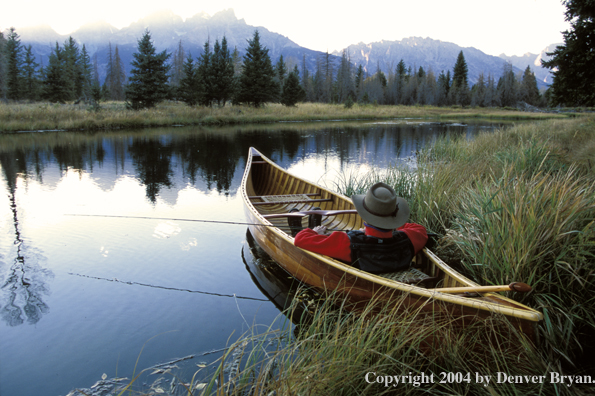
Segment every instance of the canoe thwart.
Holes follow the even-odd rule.
[[[315,214],[325,216],[331,216],[343,214],[357,214],[357,211],[354,209],[347,209],[345,210],[310,210],[298,212],[282,213],[263,215],[264,218],[269,219],[273,218],[292,217],[302,217],[307,216],[311,214]]]

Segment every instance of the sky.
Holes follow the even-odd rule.
[[[269,30],[288,37],[299,45],[315,50],[332,52],[360,42],[369,43],[384,40],[394,41],[413,36],[451,42],[463,47],[474,47],[490,55],[522,55],[527,52],[539,54],[547,45],[563,42],[561,32],[568,29],[569,25],[564,19],[565,8],[559,0],[376,0],[353,1],[301,0],[296,1],[276,0],[167,0],[104,0],[96,2],[82,2],[78,0],[25,0],[5,2],[0,13],[0,29],[26,27],[42,24],[49,25],[60,34],[69,34],[84,24],[103,20],[120,29],[154,12],[168,9],[185,19],[203,11],[210,15],[231,7],[238,18],[243,18],[249,25],[265,27]]]

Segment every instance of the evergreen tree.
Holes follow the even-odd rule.
[[[91,98],[91,91],[93,83],[93,75],[92,77],[93,70],[93,66],[91,63],[90,57],[88,53],[84,44],[83,45],[81,52],[79,61],[81,73],[82,83],[82,94],[86,101]]]
[[[111,41],[109,45],[106,76],[104,84],[104,90],[105,97],[114,100],[121,101],[125,99],[124,85],[126,77],[125,75],[124,66],[119,55],[119,49],[116,44],[115,52],[112,52]]]
[[[354,79],[352,73],[352,65],[350,61],[347,56],[345,49],[342,54],[341,61],[340,65],[337,72],[336,87],[337,103],[344,103],[349,97],[352,101],[356,96],[355,92]]]
[[[397,65],[395,75],[396,79],[395,81],[396,85],[395,90],[395,96],[394,100],[395,104],[403,104],[404,100],[403,96],[404,88],[408,80],[407,69],[403,59],[401,59]]]
[[[464,106],[470,103],[470,95],[468,83],[468,68],[462,51],[459,52],[453,71],[452,85],[449,94],[451,97],[451,102]]]
[[[133,54],[134,59],[131,64],[133,67],[130,75],[128,88],[126,92],[126,97],[130,108],[135,109],[150,108],[167,97],[168,93],[168,88],[167,83],[170,66],[166,62],[170,56],[165,50],[157,54],[154,46],[151,40],[151,36],[148,28],[138,42],[138,51]]]
[[[23,64],[22,71],[23,85],[22,83],[23,98],[30,100],[37,100],[39,96],[39,85],[40,83],[38,70],[39,64],[35,62],[35,58],[32,52],[32,46],[30,45],[25,48],[25,58]]]
[[[537,86],[537,82],[534,74],[528,65],[524,72],[520,86],[520,99],[525,102],[533,106],[537,106],[540,101],[540,95],[539,90]]]
[[[239,82],[238,101],[242,103],[248,103],[255,107],[263,106],[267,102],[275,101],[279,91],[279,87],[274,80],[275,74],[267,49],[260,44],[260,37],[258,31],[256,30],[252,39],[248,41],[248,46],[242,67],[242,72]]]
[[[80,54],[78,44],[71,36],[64,44],[63,57],[63,64],[62,68],[65,76],[66,88],[68,100],[75,100],[81,97],[82,93],[83,85],[82,73],[79,62]]]
[[[281,98],[281,103],[286,106],[295,106],[297,103],[305,98],[305,92],[300,85],[297,66],[296,66],[293,71],[289,74],[285,80],[283,87]]]
[[[484,74],[480,73],[478,80],[471,90],[471,106],[477,106],[484,107],[484,104],[486,89]]]
[[[64,51],[57,42],[55,48],[49,57],[49,62],[45,72],[45,78],[43,82],[43,97],[50,102],[56,102],[63,103],[70,99],[70,93],[68,89],[69,83],[66,81],[67,75],[64,71],[66,62]]]
[[[218,40],[216,41],[214,49],[211,67],[212,69],[211,74],[213,78],[213,99],[216,100],[219,106],[224,106],[227,101],[232,98],[235,86],[233,59],[230,54],[225,36],[224,36],[220,46]]]
[[[7,42],[5,48],[7,61],[7,76],[6,80],[7,92],[7,98],[17,100],[21,98],[21,84],[22,76],[21,72],[22,64],[22,49],[20,37],[16,32],[15,28],[11,27],[8,34]]]
[[[564,44],[556,48],[552,53],[547,54],[553,57],[548,61],[542,61],[543,66],[552,70],[554,77],[550,98],[553,105],[564,104],[574,106],[595,106],[595,68],[593,63],[595,51],[595,3],[591,0],[564,0],[563,3],[566,7],[565,20],[570,22],[571,28],[563,33],[564,39]]]
[[[196,76],[198,84],[198,88],[200,93],[199,104],[205,106],[211,106],[214,99],[214,84],[212,72],[213,71],[212,62],[213,55],[210,50],[210,44],[208,40],[204,45],[203,53],[198,60],[196,71]]]
[[[124,66],[119,54],[119,49],[116,44],[115,51],[113,60],[112,75],[112,86],[110,90],[113,100],[121,101],[125,99],[125,91],[124,87],[126,78]]]
[[[6,94],[7,85],[6,87],[7,73],[7,67],[6,50],[7,42],[3,34],[0,30],[0,99],[6,99]]]
[[[506,62],[503,67],[503,74],[498,82],[497,88],[499,100],[501,106],[515,106],[517,102],[518,98],[518,83],[513,70],[512,63]]]
[[[437,83],[437,95],[436,104],[439,106],[443,106],[448,104],[449,93],[451,88],[451,76],[449,71],[445,74],[443,70],[438,78]]]
[[[304,100],[313,101],[313,94],[312,85],[309,72],[306,65],[306,58],[305,53],[302,58],[302,64],[301,85],[305,93],[305,97]]]
[[[178,97],[179,95],[178,91],[180,87],[181,81],[184,76],[184,66],[186,58],[185,51],[182,44],[182,40],[180,40],[178,45],[178,49],[174,51],[172,58],[172,63],[170,83],[175,96]]]
[[[180,81],[179,94],[180,99],[185,103],[190,106],[194,106],[198,104],[200,97],[200,91],[199,84],[197,76],[197,71],[194,65],[193,60],[191,55],[189,54],[183,67],[183,76]]]
[[[357,99],[360,100],[361,94],[361,89],[363,84],[364,74],[363,65],[359,64],[355,75],[355,79],[354,83],[355,87],[355,94]]]
[[[281,90],[283,89],[287,72],[288,70],[283,58],[283,55],[281,54],[278,61],[275,66],[275,80],[276,82],[279,86]]]

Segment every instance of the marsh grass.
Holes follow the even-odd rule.
[[[0,103],[0,132],[51,130],[85,130],[128,129],[180,125],[231,125],[255,123],[268,123],[281,121],[344,120],[359,120],[409,118],[447,118],[452,117],[519,120],[524,119],[545,119],[565,116],[554,114],[530,113],[497,109],[459,109],[425,106],[377,106],[356,104],[350,108],[340,105],[313,103],[301,103],[294,107],[286,107],[279,104],[268,104],[261,108],[229,105],[221,108],[199,107],[190,107],[178,102],[162,102],[154,108],[137,111],[127,109],[124,102],[108,102],[102,104],[98,110],[89,105],[79,104],[60,104],[38,103],[23,104],[15,103]]]
[[[297,329],[285,328],[272,338],[270,333],[256,338],[249,336],[236,342],[218,364],[220,369],[211,379],[211,387],[203,394],[232,395],[346,395],[356,394],[383,395],[388,394],[411,395],[424,394],[455,395],[581,394],[582,388],[569,389],[564,385],[541,385],[545,389],[537,390],[535,384],[525,383],[494,384],[496,372],[503,372],[513,376],[524,375],[542,375],[552,369],[529,342],[523,339],[505,319],[496,316],[461,329],[456,318],[446,316],[438,317],[424,313],[421,308],[405,308],[403,299],[392,306],[380,306],[373,301],[362,313],[355,314],[342,305],[342,299],[337,296],[329,296],[327,300],[316,308],[310,320],[297,324]],[[491,377],[493,382],[489,386],[477,381],[478,375]],[[448,374],[462,373],[458,380],[446,380]],[[223,375],[228,359],[235,369]],[[391,384],[381,380],[385,376],[391,376]],[[394,376],[399,376],[402,383],[394,384]],[[245,359],[236,359],[241,354]],[[291,315],[291,308],[286,314]]]
[[[387,175],[387,182],[394,183],[396,191],[409,199],[413,220],[442,235],[438,254],[448,259],[465,275],[481,284],[506,284],[516,280],[532,284],[534,291],[528,294],[511,294],[513,298],[542,312],[545,318],[539,327],[541,346],[540,352],[556,370],[575,372],[586,369],[593,373],[593,366],[581,367],[587,356],[595,351],[595,344],[591,336],[595,331],[595,298],[589,292],[595,289],[595,146],[595,116],[561,122],[557,120],[521,125],[505,130],[482,134],[472,141],[445,138],[419,154],[417,167],[413,169],[400,169]],[[367,174],[358,188],[364,192],[373,178]],[[402,189],[402,180],[415,182],[413,186],[408,181],[406,190]]]

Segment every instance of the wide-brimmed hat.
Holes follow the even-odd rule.
[[[373,185],[365,195],[353,195],[351,198],[358,213],[367,224],[380,228],[387,229],[394,229],[400,227],[406,223],[410,213],[409,207],[406,200],[397,196],[393,188],[384,183],[380,182]]]

